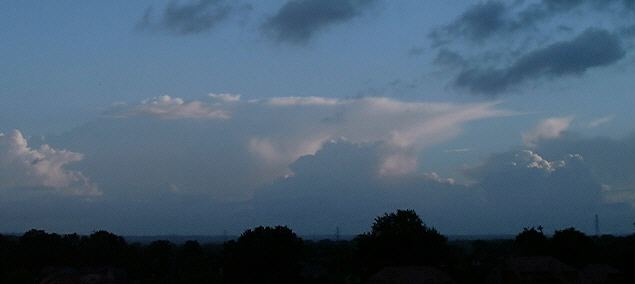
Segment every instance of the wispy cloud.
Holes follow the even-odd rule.
[[[121,117],[141,115],[157,117],[165,119],[229,119],[231,116],[229,111],[220,109],[208,103],[196,100],[190,101],[186,101],[180,98],[164,95],[142,101],[140,104],[129,106],[125,104],[120,104],[110,111],[108,114]],[[235,98],[224,96],[215,98],[226,101],[230,101]]]
[[[554,118],[549,118],[542,121],[534,128],[522,134],[522,138],[524,143],[529,146],[534,146],[538,141],[543,140],[558,138],[562,133],[568,129],[570,125],[573,120],[573,117],[552,117]]]
[[[595,128],[600,126],[611,122],[615,117],[615,115],[607,115],[609,116],[605,116],[597,118],[589,122],[588,127],[591,128]]]
[[[307,97],[276,97],[265,100],[270,104],[276,106],[322,106],[335,105],[343,102],[340,99],[311,96]]]

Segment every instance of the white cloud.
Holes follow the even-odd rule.
[[[99,195],[100,193],[96,186],[86,177],[80,172],[65,169],[65,165],[80,161],[84,157],[80,154],[64,150],[57,150],[45,144],[38,149],[34,149],[30,148],[26,139],[19,130],[15,130],[7,135],[0,133],[0,188],[39,187],[51,188],[66,193],[77,195]]]
[[[142,101],[141,103],[124,112],[124,115],[147,115],[167,119],[226,119],[230,118],[230,112],[215,108],[205,103],[196,100],[187,102],[180,98],[176,97],[171,97],[167,95],[163,95]]]
[[[538,141],[558,138],[562,133],[568,129],[570,125],[573,120],[573,117],[552,117],[554,118],[549,118],[542,121],[533,129],[529,131],[522,134],[522,138],[524,143],[529,146],[535,146]]]
[[[439,174],[435,172],[432,172],[428,173],[424,173],[423,175],[426,179],[437,182],[437,183],[453,185],[456,184],[456,180],[453,178],[445,178],[439,175]]]
[[[268,103],[275,106],[316,106],[335,105],[341,102],[340,100],[332,98],[319,97],[313,96],[307,97],[278,97],[272,98],[267,100]]]
[[[385,155],[380,167],[379,172],[380,175],[389,175],[387,176],[396,175],[403,175],[415,172],[417,168],[417,155],[412,153],[396,153]]]
[[[562,168],[566,166],[566,162],[563,160],[548,161],[538,154],[530,150],[522,150],[515,154],[516,160],[511,163],[515,166],[519,165],[524,167],[529,168],[541,169],[547,172],[555,172],[558,168]]]
[[[208,96],[218,101],[227,103],[236,102],[240,101],[241,97],[242,96],[238,94],[222,93],[209,93]]]
[[[469,152],[472,150],[468,148],[456,148],[454,149],[448,149],[443,152],[448,153],[464,153]]]
[[[274,142],[269,138],[253,138],[249,140],[248,149],[250,152],[255,154],[264,160],[273,164],[280,163],[288,164],[301,156],[313,154],[319,150],[324,142],[329,140],[327,136],[322,138],[310,139],[306,139],[293,145],[283,145]]]
[[[615,117],[614,115],[609,115],[607,116],[602,117],[592,120],[593,121],[589,122],[588,127],[591,128],[595,128],[602,125],[606,124],[612,121]]]

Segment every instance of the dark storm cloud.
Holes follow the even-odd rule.
[[[620,30],[621,34],[625,36],[626,37],[635,37],[635,25],[631,25],[631,26],[626,27]]]
[[[444,27],[434,30],[430,35],[437,46],[449,40],[447,37],[455,37],[460,36],[475,41],[479,41],[505,29],[509,23],[506,17],[509,8],[500,2],[489,1],[491,2],[480,3],[472,6],[467,10],[452,23]]]
[[[463,66],[467,63],[465,59],[459,54],[458,53],[451,50],[445,49],[441,49],[434,60],[434,63],[441,66]]]
[[[545,47],[534,50],[520,57],[508,67],[483,69],[473,68],[463,70],[457,77],[455,81],[456,86],[466,88],[475,93],[494,95],[507,90],[512,86],[526,81],[543,77],[554,78],[570,75],[580,75],[590,68],[611,65],[625,56],[625,51],[622,47],[619,37],[605,30],[588,29],[572,40],[568,41],[557,42]]]
[[[488,1],[472,5],[455,19],[446,25],[433,29],[429,36],[433,47],[437,49],[436,65],[444,67],[454,67],[457,73],[450,84],[475,94],[494,96],[513,89],[517,91],[520,84],[540,79],[555,79],[569,75],[580,75],[590,68],[610,66],[623,58],[631,47],[627,41],[632,38],[632,26],[635,21],[632,16],[635,11],[635,0],[538,0],[536,1]],[[607,25],[600,27],[589,21],[582,20],[580,16],[610,20]],[[578,36],[572,39],[568,37],[577,32]]]
[[[271,17],[263,24],[262,28],[278,41],[283,41],[295,43],[305,43],[317,32],[331,25],[347,21],[357,16],[373,3],[377,0],[290,0],[283,6],[278,11],[275,15]]]
[[[467,39],[474,42],[480,42],[496,36],[508,35],[514,32],[534,28],[543,22],[560,15],[581,7],[587,8],[590,12],[599,11],[611,7],[628,10],[635,8],[635,1],[629,0],[544,0],[528,5],[509,4],[501,1],[491,1],[475,4],[470,7],[456,19],[448,25],[433,30],[429,36],[433,41],[435,45],[441,45],[450,42],[455,39]]]
[[[172,0],[165,8],[158,22],[152,21],[152,8],[147,9],[138,27],[141,29],[160,30],[166,31],[178,35],[185,35],[201,33],[213,29],[218,24],[226,19],[232,14],[239,11],[243,11],[251,9],[250,5],[237,6],[230,4],[223,0],[200,0],[195,2],[181,3]]]

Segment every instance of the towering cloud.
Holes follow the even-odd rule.
[[[213,95],[205,100],[190,101],[166,96],[154,98],[137,104],[117,106],[104,118],[74,130],[52,141],[86,154],[87,158],[79,165],[104,188],[112,188],[117,191],[125,187],[136,187],[140,190],[157,190],[204,194],[223,200],[249,199],[258,186],[290,174],[289,165],[302,156],[315,154],[325,143],[343,138],[352,143],[378,143],[381,162],[375,174],[386,176],[404,175],[414,172],[420,164],[419,157],[424,150],[459,136],[465,124],[473,121],[510,115],[509,111],[499,109],[496,103],[477,103],[467,104],[408,102],[385,98],[342,99],[323,97],[277,97],[261,100],[236,100],[231,95]],[[134,194],[137,190],[128,190],[124,194]],[[102,145],[97,148],[87,147],[95,144]]]
[[[100,192],[94,184],[80,172],[65,169],[66,165],[72,163],[82,160],[83,156],[80,154],[64,150],[57,150],[47,145],[43,145],[38,149],[34,149],[30,148],[26,139],[19,130],[15,130],[6,135],[0,132],[0,189],[15,188],[40,188],[51,189],[70,194],[77,195],[99,195]]]
[[[105,224],[130,232],[155,232],[158,219],[177,224],[187,233],[216,232],[222,228],[238,232],[246,227],[261,224],[286,224],[303,233],[328,232],[338,225],[355,234],[365,229],[372,218],[383,212],[405,207],[417,209],[429,224],[450,233],[513,233],[525,226],[541,224],[549,230],[574,225],[582,230],[596,212],[608,217],[604,227],[607,232],[623,232],[634,203],[633,139],[582,139],[566,130],[572,118],[553,118],[543,121],[525,136],[533,145],[491,155],[486,159],[454,174],[421,171],[422,155],[430,147],[448,141],[459,134],[466,123],[484,118],[510,115],[492,103],[457,104],[406,102],[383,98],[338,99],[328,98],[275,98],[255,101],[227,99],[232,96],[211,96],[205,104],[233,114],[230,118],[221,120],[195,119],[184,117],[165,119],[155,115],[108,116],[48,141],[87,154],[85,159],[71,152],[30,149],[21,135],[2,136],[2,169],[12,169],[11,176],[35,172],[39,174],[12,180],[12,185],[2,176],[3,188],[24,185],[44,185],[61,190],[86,180],[81,173],[63,168],[71,162],[100,186],[105,198],[91,206],[74,201],[37,202],[47,210],[45,216],[65,216],[63,220],[98,219]],[[9,214],[0,216],[0,220],[16,216],[21,203],[0,202]],[[123,216],[96,212],[105,208],[113,208],[134,218],[134,222],[118,222]],[[52,205],[69,203],[79,214],[71,214]],[[52,161],[38,172],[31,168],[41,163],[39,159]],[[30,208],[28,216],[41,216],[44,209]],[[76,223],[55,221],[65,228]],[[135,111],[143,103],[127,107]]]

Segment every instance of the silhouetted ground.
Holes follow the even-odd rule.
[[[412,210],[400,210],[377,218],[370,231],[351,240],[303,240],[287,227],[258,227],[247,231],[237,238],[226,242],[200,243],[196,241],[183,241],[176,243],[164,239],[141,243],[125,241],[122,237],[101,230],[85,237],[74,234],[62,235],[36,230],[29,231],[20,236],[0,236],[0,283],[283,283],[635,283],[635,235],[590,237],[572,228],[560,230],[550,237],[545,236],[540,228],[527,228],[511,239],[489,240],[449,240],[434,229],[426,226]]]

